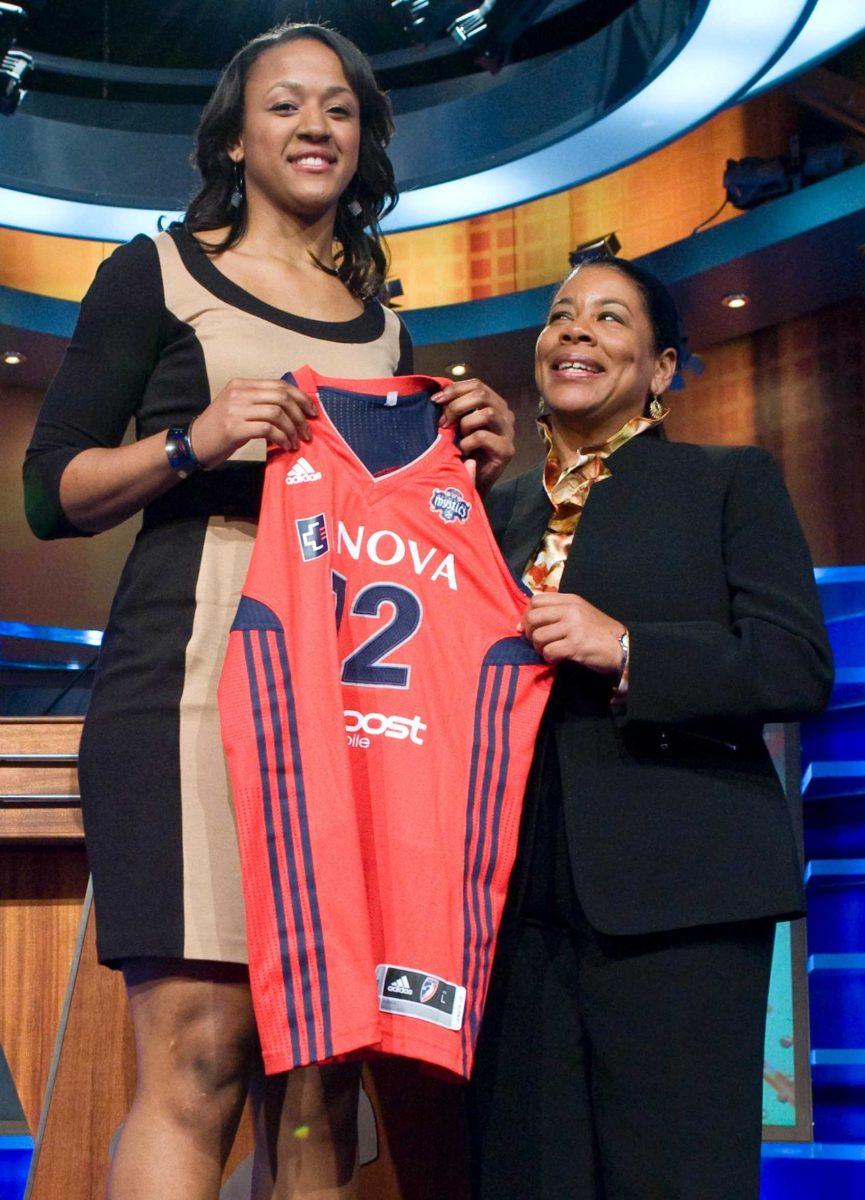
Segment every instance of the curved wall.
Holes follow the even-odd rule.
[[[723,197],[722,178],[726,160],[752,154],[770,156],[785,151],[793,125],[793,107],[782,92],[773,92],[723,112],[665,148],[610,175],[553,196],[485,216],[388,236],[392,259],[391,276],[400,278],[405,292],[398,302],[407,309],[450,304],[523,290],[555,282],[566,270],[568,253],[576,244],[616,229],[627,257],[638,257],[684,237],[717,208]],[[115,244],[0,228],[0,287],[77,302],[85,292],[100,261],[112,251]],[[717,221],[733,218],[738,213],[728,206]],[[4,322],[12,325],[10,300]]]

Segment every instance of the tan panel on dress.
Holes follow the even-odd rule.
[[[185,957],[235,962],[246,962],[245,923],[236,835],[218,720],[216,690],[228,636],[244,582],[255,534],[253,522],[211,517],[207,525],[197,581],[195,617],[186,652],[184,685],[179,707],[184,901]],[[162,234],[155,239],[162,268],[166,305],[179,320],[194,326],[203,350],[211,398],[235,377],[276,378],[307,363],[320,373],[343,378],[386,377],[394,373],[399,357],[399,320],[387,309],[382,337],[368,343],[341,343],[312,338],[227,305],[189,275],[171,238]],[[258,461],[264,458],[264,443],[256,440],[234,456]],[[248,366],[255,363],[254,377]]]
[[[234,378],[280,379],[286,373],[307,364],[321,374],[346,378],[372,378],[393,375],[399,359],[399,320],[392,311],[385,309],[385,326],[381,337],[368,343],[343,343],[310,337],[230,306],[209,291],[189,274],[183,265],[178,249],[168,234],[162,234],[155,239],[161,262],[166,305],[179,320],[194,326],[203,350],[211,400]],[[265,443],[257,438],[235,453],[233,459],[264,461]]]
[[[181,695],[179,747],[182,815],[184,916],[184,957],[237,962],[246,962],[245,917],[241,890],[239,855],[217,713],[216,691],[229,630],[239,602],[255,535],[255,523],[212,517],[208,522],[196,589],[196,606],[192,632],[186,651],[184,687]]]

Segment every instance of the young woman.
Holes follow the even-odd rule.
[[[674,375],[680,334],[674,302],[659,280],[626,261],[588,256],[559,288],[536,346],[536,382],[545,406],[546,464],[493,492],[487,508],[506,556],[533,592],[524,633],[558,672],[533,768],[507,927],[503,929],[479,1043],[472,1092],[474,1195],[488,1200],[756,1200],[759,1190],[762,1054],[774,924],[803,910],[802,874],[789,809],[762,739],[762,724],[817,712],[827,701],[833,672],[807,549],[781,478],[767,453],[751,447],[708,447],[667,441],[662,397]]]
[[[93,874],[100,959],[124,972],[137,1046],[137,1091],[111,1166],[110,1200],[214,1200],[256,1061],[256,1039],[249,991],[238,855],[217,717],[215,684],[254,538],[266,440],[291,447],[315,436],[313,407],[282,375],[304,363],[329,376],[383,377],[411,370],[411,342],[396,315],[379,303],[386,263],[376,222],[395,201],[393,174],[384,150],[392,130],[390,108],[362,54],[342,36],[317,25],[287,25],[253,40],[229,64],[202,117],[195,156],[204,182],[182,223],[154,238],[139,236],[104,262],[84,302],[70,349],[45,401],[24,468],[30,523],[42,537],[90,535],[143,510],[143,524],[115,598],[81,746],[80,775],[89,860]],[[255,1197],[341,1197],[353,1194],[358,1069],[331,1066],[267,1080],[259,1089]],[[463,451],[475,458],[481,486],[496,476],[512,453],[510,415],[500,397],[471,380],[444,390],[444,419],[460,423]],[[136,441],[119,444],[134,416]]]

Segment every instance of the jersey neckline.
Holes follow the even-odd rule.
[[[348,321],[324,321],[294,314],[271,305],[250,293],[219,270],[191,233],[182,224],[167,231],[176,245],[184,266],[199,284],[227,305],[269,322],[311,338],[340,343],[357,344],[375,341],[383,334],[385,326],[385,314],[383,306],[376,300],[364,300],[364,311]]]
[[[369,497],[383,496],[401,483],[408,474],[423,474],[436,462],[443,449],[454,446],[456,430],[452,427],[440,430],[435,440],[417,457],[399,467],[380,475],[374,475],[357,455],[337,427],[318,397],[319,388],[379,396],[395,390],[399,395],[411,395],[428,389],[432,383],[439,391],[449,382],[445,379],[426,375],[411,375],[374,379],[340,379],[323,376],[306,365],[291,373],[298,388],[316,401],[321,414],[353,469],[361,476],[369,489]]]

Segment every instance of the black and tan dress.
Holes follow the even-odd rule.
[[[100,961],[117,964],[126,957],[147,955],[235,962],[246,962],[246,941],[237,844],[217,716],[216,687],[225,646],[253,544],[263,471],[264,444],[252,441],[217,471],[195,474],[147,507],[112,607],[81,744],[80,775],[88,856],[93,876]],[[60,475],[72,458],[86,448],[118,446],[132,417],[138,439],[192,420],[232,378],[277,378],[305,363],[327,376],[384,377],[411,371],[411,344],[397,315],[373,301],[353,320],[333,323],[301,318],[260,301],[225,277],[185,230],[178,228],[153,238],[138,236],[103,263],[86,297],[68,353],[46,396],[25,463],[25,492],[30,523],[42,538],[81,535],[63,514],[59,500]]]

